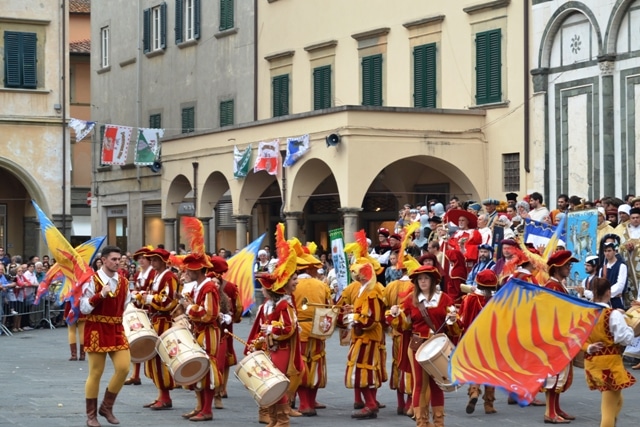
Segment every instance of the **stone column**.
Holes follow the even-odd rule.
[[[239,215],[234,217],[236,224],[236,249],[242,249],[246,247],[248,243],[247,230],[248,232],[248,222],[251,217],[250,215]]]
[[[212,218],[206,217],[202,218],[199,218],[199,219],[203,225],[203,228],[205,248],[208,251],[212,251],[213,247],[209,245],[210,235],[210,219]]]
[[[285,212],[285,228],[286,238],[289,239],[296,237],[304,244],[306,240],[306,236],[301,236],[302,231],[300,226],[303,220],[303,212],[299,211],[294,212]]]
[[[602,128],[599,130],[602,135],[602,153],[603,159],[601,175],[603,180],[603,194],[608,195],[615,194],[615,154],[614,147],[615,143],[614,114],[614,89],[613,74],[615,66],[615,55],[603,55],[598,58],[601,74],[601,86],[600,90],[602,103],[600,110],[602,115]],[[597,196],[597,189],[594,189],[594,196]],[[594,159],[594,165],[597,165],[597,159]]]
[[[165,241],[164,243],[166,251],[177,250],[176,237],[176,218],[163,218],[165,229]]]
[[[340,208],[337,210],[343,214],[343,222],[344,238],[345,244],[355,241],[354,234],[358,230],[359,226],[359,215],[362,210],[363,209],[359,207],[355,208],[346,207],[344,208]]]
[[[546,171],[549,164],[549,124],[549,119],[555,113],[548,111],[548,92],[549,68],[540,68],[531,70],[534,95],[530,101],[529,116],[530,124],[529,165],[531,173],[526,175],[525,188],[533,188],[544,189],[544,193],[550,198],[550,185]],[[544,157],[544,162],[536,162],[535,159],[540,159]]]

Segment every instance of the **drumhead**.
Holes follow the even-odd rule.
[[[418,362],[423,361],[429,360],[438,355],[441,351],[446,345],[448,341],[446,335],[440,334],[433,337],[426,342],[419,348],[415,357]]]

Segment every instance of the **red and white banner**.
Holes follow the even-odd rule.
[[[254,165],[254,173],[264,170],[271,175],[277,175],[280,160],[279,144],[279,140],[275,140],[270,142],[260,142],[259,145],[256,161]]]
[[[132,127],[113,125],[105,125],[105,128],[103,138],[101,163],[107,165],[125,165],[127,159],[130,140],[132,131]]]

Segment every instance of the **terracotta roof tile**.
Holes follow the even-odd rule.
[[[91,1],[89,0],[70,0],[69,5],[69,12],[72,13],[90,13],[91,11]]]
[[[90,53],[91,51],[91,43],[90,39],[86,39],[84,40],[76,41],[70,43],[69,48],[70,53]]]

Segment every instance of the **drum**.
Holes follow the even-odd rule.
[[[188,315],[184,314],[181,314],[173,318],[172,322],[174,327],[175,326],[186,328],[190,330],[191,328],[191,323],[190,323]]]
[[[248,390],[258,405],[264,407],[270,406],[279,401],[287,391],[289,386],[289,380],[272,362],[263,351],[256,351],[249,354],[241,360],[235,370],[235,375],[238,379]]]
[[[635,306],[627,310],[626,313],[625,319],[628,325],[632,328],[634,332],[634,336],[636,337],[640,336],[640,307]]]
[[[158,336],[152,325],[145,311],[130,307],[123,313],[123,321],[124,331],[129,343],[131,359],[132,363],[140,363],[152,359],[156,354],[156,345],[158,341]]]
[[[311,338],[324,339],[329,338],[333,333],[335,329],[337,321],[338,313],[337,311],[331,308],[315,307],[315,309],[311,331],[309,335]]]
[[[574,367],[584,369],[584,356],[585,354],[583,350],[580,350],[573,360],[572,363]]]
[[[436,383],[443,391],[448,392],[455,391],[459,386],[452,385],[448,373],[448,366],[454,347],[448,337],[444,334],[438,334],[433,336],[423,343],[415,354],[416,360],[429,375],[433,378]]]
[[[174,326],[166,331],[162,334],[156,348],[159,355],[170,371],[176,384],[181,385],[189,385],[194,383],[201,379],[208,371],[210,367],[210,361],[208,356],[205,351],[201,348],[188,329],[181,326]]]

